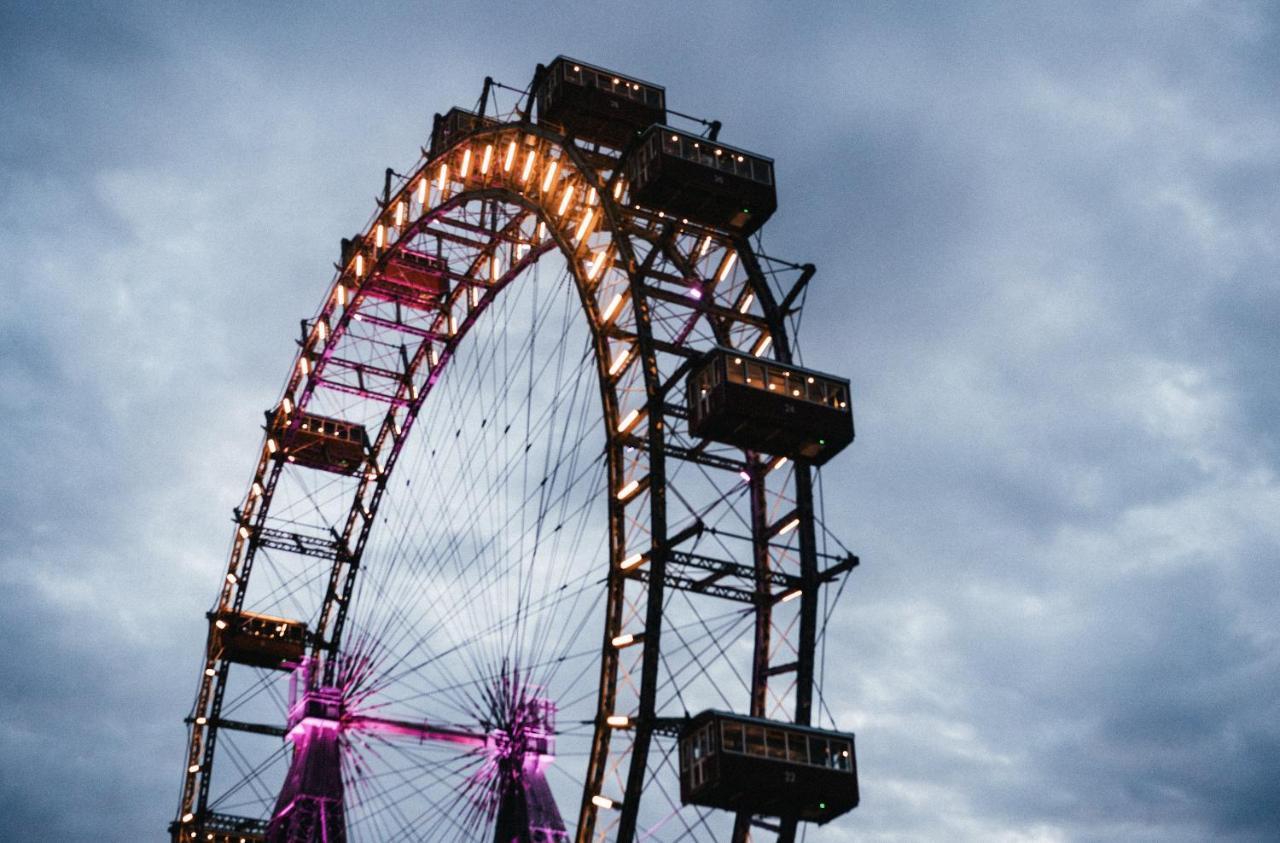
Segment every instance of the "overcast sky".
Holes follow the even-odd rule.
[[[672,108],[723,120],[723,140],[776,157],[781,209],[764,233],[769,252],[818,265],[800,335],[807,363],[852,377],[860,437],[823,472],[828,522],[861,557],[829,638],[841,665],[826,687],[840,724],[858,733],[863,806],[814,840],[1263,840],[1280,836],[1280,574],[1280,366],[1280,14],[1271,3],[818,4],[708,3],[470,4],[83,4],[0,2],[0,401],[7,444],[0,452],[0,840],[159,840],[176,804],[185,730],[210,604],[231,535],[229,512],[248,480],[263,410],[279,393],[300,319],[315,310],[343,237],[367,220],[386,166],[410,166],[437,110],[474,102],[484,75],[523,87],[536,64],[562,52],[665,84]]]

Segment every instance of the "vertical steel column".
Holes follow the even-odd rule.
[[[637,336],[648,396],[649,428],[649,478],[648,487],[652,549],[650,554],[648,588],[639,708],[636,717],[631,761],[618,830],[617,843],[631,843],[635,835],[639,805],[647,770],[647,759],[652,733],[660,655],[666,559],[668,555],[665,486],[665,438],[663,405],[666,401],[661,386],[653,344],[648,303],[643,294],[640,275],[633,273],[631,286]]]
[[[760,463],[753,454],[750,459],[750,499],[755,575],[755,636],[752,669],[750,715],[765,718],[766,712],[772,608],[769,578],[771,563],[769,555],[765,478],[770,463]],[[751,817],[750,812],[740,812],[736,815],[732,838],[733,843],[745,843],[749,834]]]

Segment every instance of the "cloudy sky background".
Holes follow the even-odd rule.
[[[159,840],[176,804],[184,731],[210,602],[230,538],[229,511],[246,484],[263,410],[278,395],[300,319],[314,312],[342,237],[367,219],[385,167],[412,164],[435,111],[475,101],[484,75],[523,86],[537,63],[563,52],[666,84],[673,108],[723,120],[725,141],[777,157],[781,209],[764,234],[769,252],[819,265],[801,332],[806,362],[852,376],[860,439],[824,472],[828,521],[862,557],[828,644],[841,654],[827,690],[842,724],[858,731],[864,806],[815,840],[1263,840],[1278,834],[1280,754],[1280,482],[1280,377],[1280,15],[1270,3],[928,4],[771,4],[413,4],[289,9],[267,4],[0,3],[0,400],[8,443],[0,452],[0,840]]]

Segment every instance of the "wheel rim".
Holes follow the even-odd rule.
[[[695,809],[679,810],[671,741],[650,752],[654,734],[669,734],[673,717],[708,706],[808,719],[813,675],[816,555],[809,469],[690,439],[678,427],[683,363],[715,343],[790,359],[785,329],[759,259],[747,244],[630,207],[616,174],[587,167],[578,148],[540,127],[513,122],[473,135],[401,179],[365,232],[370,251],[341,268],[316,319],[310,322],[283,396],[297,410],[367,420],[377,470],[348,482],[300,476],[265,443],[245,502],[218,608],[285,611],[308,621],[330,682],[338,671],[349,607],[361,604],[368,537],[409,434],[444,373],[505,287],[551,250],[560,254],[579,301],[600,398],[597,432],[602,442],[607,546],[603,564],[604,636],[596,629],[598,679],[578,803],[559,805],[577,839],[631,839],[667,826],[689,839],[724,839],[724,820]],[[219,732],[258,721],[231,717],[256,700],[263,718],[281,717],[281,693],[268,690],[272,677],[224,660],[211,635],[192,724],[179,827],[216,819],[220,808],[263,801],[288,752],[255,762],[229,745],[219,754]],[[450,251],[450,267],[466,267],[439,313],[390,318],[366,291],[366,282],[392,255],[425,238]],[[356,621],[354,655],[377,650],[371,622]],[[747,617],[746,630],[717,628],[725,617]],[[218,767],[231,767],[234,783],[216,790]],[[605,718],[622,713],[630,719],[626,728],[611,728]],[[740,565],[725,574],[723,562],[747,559],[748,577]],[[442,228],[468,236],[443,245]],[[514,141],[517,150],[509,169],[501,162]],[[806,582],[793,602],[786,586]],[[738,606],[724,617],[711,607]]]

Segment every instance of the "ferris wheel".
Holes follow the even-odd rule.
[[[856,559],[823,524],[816,469],[854,439],[848,380],[800,366],[790,331],[815,268],[770,257],[750,240],[777,207],[772,160],[722,143],[719,126],[668,110],[663,87],[560,56],[517,91],[487,78],[477,108],[437,115],[429,146],[407,174],[388,170],[380,202],[364,229],[342,243],[335,275],[314,317],[305,321],[281,397],[269,411],[214,609],[193,709],[173,841],[332,843],[339,841],[794,841],[801,823],[825,823],[858,805],[853,735],[838,730],[821,694],[824,629]]]

